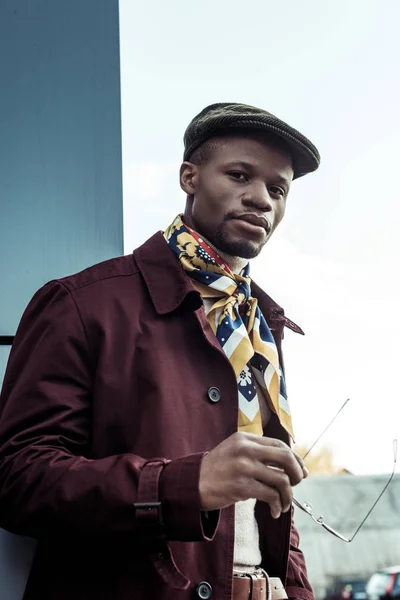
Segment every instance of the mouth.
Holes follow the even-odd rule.
[[[233,218],[233,220],[243,223],[244,226],[248,225],[251,230],[257,231],[264,230],[264,233],[269,234],[271,229],[271,226],[268,220],[263,216],[258,215],[253,213],[247,213]]]

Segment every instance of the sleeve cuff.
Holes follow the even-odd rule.
[[[171,541],[210,541],[214,538],[219,522],[220,511],[211,511],[206,514],[201,511],[199,492],[199,479],[201,463],[205,453],[199,453],[172,460],[164,467],[160,479],[160,497],[163,507],[163,511],[167,532],[167,538]]]

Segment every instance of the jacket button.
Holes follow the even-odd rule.
[[[209,399],[212,403],[216,403],[220,401],[221,397],[221,393],[219,389],[216,387],[210,387],[207,393]]]
[[[197,587],[196,590],[198,598],[202,599],[203,600],[209,600],[212,596],[212,589],[211,585],[207,582],[200,582]]]

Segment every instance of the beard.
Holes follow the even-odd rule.
[[[218,224],[216,228],[201,219],[194,219],[188,210],[183,216],[183,221],[191,227],[207,240],[214,249],[234,258],[252,259],[258,256],[270,237],[269,235],[262,243],[253,242],[249,240],[231,240],[225,229],[226,222],[240,215],[235,212],[226,213],[222,222]]]
[[[224,229],[224,225],[227,220],[229,220],[229,216],[227,216],[222,223],[219,224],[213,233],[210,240],[217,249],[231,256],[246,259],[252,259],[258,256],[268,240],[268,238],[262,243],[258,244],[247,240],[230,240]]]

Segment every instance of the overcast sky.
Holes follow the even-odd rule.
[[[286,218],[261,256],[252,262],[252,276],[285,308],[286,314],[306,331],[305,338],[287,331],[284,342],[288,389],[298,442],[312,442],[348,396],[352,399],[323,441],[334,448],[337,463],[359,474],[389,471],[392,463],[392,440],[400,435],[400,329],[399,242],[400,206],[398,186],[400,123],[400,4],[399,0],[273,1],[203,0],[199,2],[152,0],[142,3],[120,0],[125,253],[129,253],[157,230],[164,229],[184,205],[184,196],[179,187],[178,172],[183,150],[182,136],[188,123],[205,105],[222,101],[244,102],[267,109],[300,130],[317,145],[323,158],[319,171],[294,182],[288,201]]]

